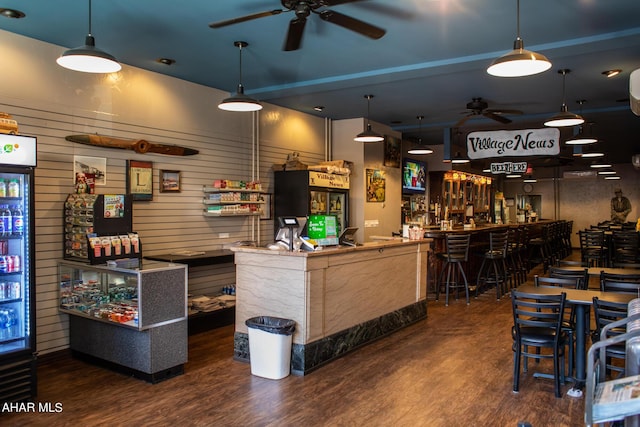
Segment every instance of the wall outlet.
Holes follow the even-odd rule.
[[[218,237],[221,238],[228,238],[230,237],[229,233],[218,233]]]

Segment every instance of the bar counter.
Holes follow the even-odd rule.
[[[427,228],[424,233],[425,238],[433,239],[432,251],[435,253],[446,252],[445,237],[448,234],[471,234],[469,255],[469,259],[465,267],[465,270],[470,286],[476,285],[477,277],[483,259],[483,255],[489,245],[489,233],[494,232],[505,231],[512,228],[527,227],[528,239],[541,236],[543,226],[557,221],[554,220],[540,220],[535,222],[529,223],[489,224],[478,225],[474,228],[465,228],[461,225],[449,230],[442,230],[438,227]],[[442,262],[438,260],[434,255],[429,258],[429,268],[430,274],[428,284],[428,291],[435,299],[435,290],[437,285],[438,275],[442,268]]]
[[[236,268],[236,315],[234,345],[234,359],[249,361],[248,331],[245,320],[257,316],[270,316],[291,319],[297,323],[293,337],[292,372],[301,376],[356,348],[426,317],[427,313],[426,295],[427,253],[431,243],[430,239],[414,240],[395,240],[377,241],[354,247],[327,248],[312,252],[291,252],[252,247],[234,247]]]

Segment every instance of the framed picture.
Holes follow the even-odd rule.
[[[272,194],[268,193],[261,194],[261,196],[264,201],[264,203],[262,206],[262,214],[260,215],[260,219],[263,220],[271,220],[272,218]]]
[[[180,180],[180,171],[174,170],[160,170],[160,177],[161,181],[160,190],[161,193],[170,192],[180,192],[181,187]]]
[[[94,185],[106,185],[107,176],[106,159],[107,158],[74,155],[74,179],[77,183],[78,177],[82,174],[92,176],[94,180]]]
[[[137,201],[149,201],[153,199],[153,177],[152,162],[147,161],[127,160],[126,171],[127,193],[132,195],[132,200]]]
[[[390,136],[385,136],[384,143],[384,160],[383,165],[389,167],[400,168],[401,152],[401,140],[398,138]]]
[[[385,172],[380,170],[372,169],[366,169],[366,183],[367,187],[366,192],[366,202],[385,202],[386,182]]]

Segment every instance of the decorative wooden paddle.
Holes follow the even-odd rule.
[[[138,140],[129,140],[109,137],[105,136],[84,134],[85,135],[70,135],[65,137],[66,140],[77,143],[109,148],[128,149],[136,152],[142,154],[149,152],[153,153],[178,156],[188,156],[198,154],[198,150],[172,145],[168,145],[152,143],[142,139]]]

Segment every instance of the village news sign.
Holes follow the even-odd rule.
[[[559,141],[560,135],[559,129],[555,128],[543,128],[541,129],[507,130],[493,131],[482,131],[472,132],[467,135],[467,152],[469,159],[479,159],[501,157],[554,155],[558,155],[560,151]]]

